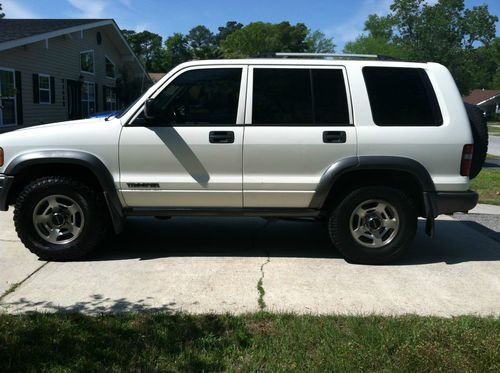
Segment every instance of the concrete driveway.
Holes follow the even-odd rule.
[[[0,293],[13,284],[21,283],[15,290],[2,298],[0,308],[7,312],[52,311],[79,311],[88,313],[154,310],[191,312],[240,313],[257,311],[263,308],[270,311],[287,311],[300,313],[381,314],[398,314],[411,313],[447,316],[463,314],[500,315],[500,243],[465,224],[447,217],[437,222],[437,235],[433,240],[424,235],[422,221],[415,241],[407,255],[395,264],[386,266],[363,266],[347,264],[331,246],[323,223],[284,221],[267,222],[257,218],[177,218],[167,221],[160,221],[150,218],[136,218],[128,221],[125,233],[92,257],[80,262],[60,263],[42,263],[21,245],[12,228],[11,213],[1,213],[0,221]]]

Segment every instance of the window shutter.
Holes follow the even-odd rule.
[[[22,94],[22,85],[21,74],[20,70],[15,72],[16,90],[16,102],[17,120],[17,124],[22,126],[23,122],[23,115]]]
[[[55,99],[55,91],[56,93],[55,86],[55,78],[51,76],[50,78],[51,96],[51,103],[54,104],[56,100]]]
[[[103,97],[102,95],[103,102],[102,100],[103,106],[103,111],[106,111],[107,107],[106,99],[107,93],[106,95],[107,91],[107,87],[103,85]]]
[[[39,104],[40,100],[39,99],[39,78],[38,74],[33,74],[33,101],[35,104]]]
[[[99,84],[95,83],[95,111],[96,113],[99,112],[98,107],[99,102],[98,97],[98,85]]]

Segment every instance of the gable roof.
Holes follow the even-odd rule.
[[[24,38],[36,35],[44,34],[50,32],[88,24],[95,23],[103,20],[99,19],[0,19],[0,43]]]
[[[123,45],[132,56],[136,63],[139,65],[144,77],[149,80],[151,79],[145,70],[144,67],[133,51],[113,19],[0,19],[0,51],[9,49],[29,44],[72,33],[105,26],[111,26],[116,32]]]
[[[495,97],[500,96],[500,90],[490,90],[476,89],[471,92],[468,96],[464,97],[464,101],[468,103],[477,105],[495,98]]]

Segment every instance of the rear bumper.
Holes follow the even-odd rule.
[[[463,212],[465,213],[472,209],[477,205],[478,199],[478,194],[473,191],[468,191],[466,192],[429,192],[425,193],[426,209],[426,213],[427,217],[436,217],[442,214],[451,214],[457,212]]]
[[[7,211],[8,209],[8,195],[14,179],[12,176],[8,176],[0,174],[0,211]]]

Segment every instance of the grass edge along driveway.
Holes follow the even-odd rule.
[[[447,318],[412,316],[389,317],[377,316],[304,316],[260,312],[241,316],[221,315],[193,315],[156,313],[105,315],[95,317],[78,314],[60,314],[0,315],[0,371],[49,370],[53,371],[92,370],[133,371],[137,370],[194,371],[346,371],[378,371],[382,370],[413,371],[500,371],[500,319],[466,316]]]

